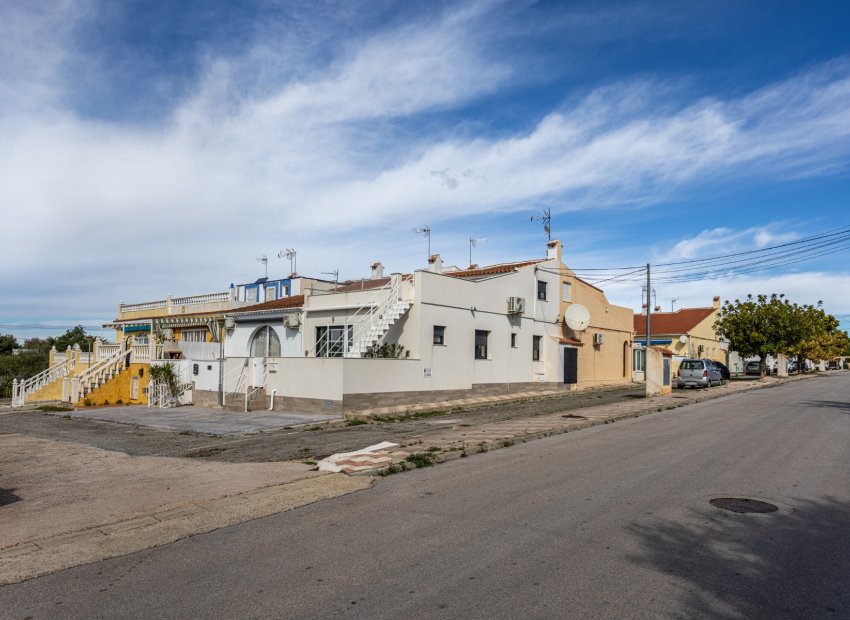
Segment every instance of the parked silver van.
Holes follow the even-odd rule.
[[[709,387],[722,384],[722,376],[720,368],[711,360],[705,359],[684,359],[680,364],[678,372],[677,383],[677,388],[692,387]]]

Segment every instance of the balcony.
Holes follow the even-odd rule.
[[[173,297],[169,296],[162,300],[131,304],[119,303],[118,312],[118,320],[127,320],[157,318],[176,315],[210,312],[211,313],[227,311],[247,305],[249,303],[237,301],[234,297],[235,288],[228,291],[190,296]]]

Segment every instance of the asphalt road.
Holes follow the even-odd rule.
[[[373,618],[850,618],[850,373],[843,374],[753,392],[533,442],[387,478],[373,489],[180,541],[164,547],[77,568],[0,589],[0,618],[115,618],[119,617],[308,618],[344,617]],[[723,496],[757,498],[779,507],[771,514],[736,514],[713,507],[708,500]]]

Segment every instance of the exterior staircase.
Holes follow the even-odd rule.
[[[374,345],[381,343],[390,329],[411,308],[413,301],[403,298],[402,289],[403,282],[400,276],[394,275],[389,284],[382,291],[375,304],[370,304],[356,320],[353,324],[353,331],[354,335],[352,343],[343,356],[351,358],[359,358]]]

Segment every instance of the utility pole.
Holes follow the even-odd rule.
[[[646,342],[645,349],[647,362],[648,360],[648,352],[651,341],[651,312],[650,295],[651,287],[650,264],[648,263],[646,267],[647,275],[646,273],[647,280],[646,285],[647,294],[646,301],[647,305],[646,320]]]

